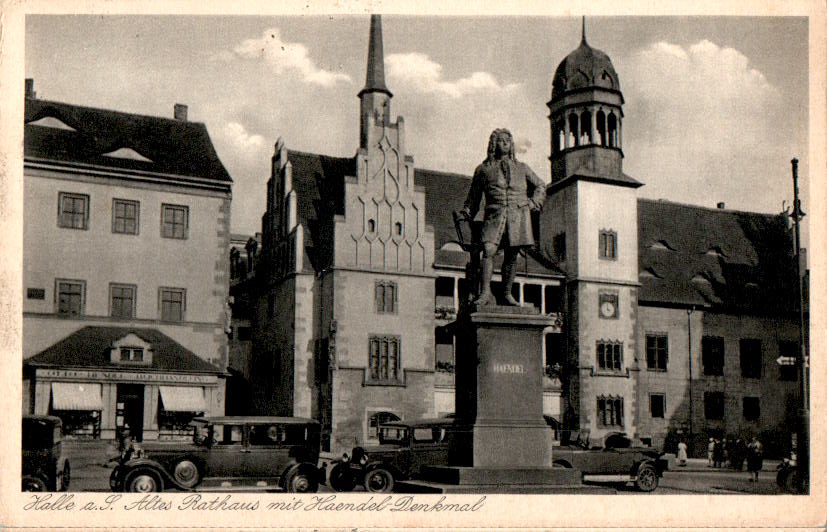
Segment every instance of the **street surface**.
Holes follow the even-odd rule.
[[[687,467],[675,466],[664,474],[659,486],[653,493],[658,495],[675,494],[782,494],[775,482],[775,469],[778,461],[766,459],[758,482],[749,482],[750,473],[744,471],[738,472],[731,469],[717,469],[709,468],[705,459],[690,459]],[[65,442],[67,452],[72,468],[71,491],[109,492],[108,478],[115,464],[107,459],[117,457],[117,451],[114,445],[103,442],[83,443]],[[645,495],[634,490],[631,486],[622,487],[600,484],[601,489],[595,492],[591,483],[588,494],[606,494]],[[329,492],[329,488],[323,484],[318,491]]]

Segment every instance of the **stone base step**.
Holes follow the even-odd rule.
[[[613,493],[613,491],[605,487],[577,484],[573,485],[527,484],[448,484],[418,480],[398,481],[394,487],[394,491],[398,493],[441,494],[453,493],[458,494],[466,493],[505,494],[588,494]]]
[[[580,470],[551,467],[522,467],[518,468],[500,467],[427,466],[423,466],[420,476],[421,480],[439,484],[454,485],[489,485],[518,486],[522,485],[563,486],[580,486],[582,482],[582,476]]]

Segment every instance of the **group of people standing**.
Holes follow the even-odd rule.
[[[707,451],[708,467],[719,468],[730,467],[737,471],[742,471],[745,461],[747,465],[747,469],[751,474],[750,481],[757,481],[759,472],[763,465],[763,447],[757,437],[753,437],[749,443],[740,437],[734,440],[725,438],[721,439],[709,438]]]

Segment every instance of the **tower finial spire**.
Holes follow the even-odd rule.
[[[365,87],[359,92],[360,97],[363,93],[376,91],[386,93],[392,95],[385,85],[384,60],[381,15],[371,15],[366,80]]]
[[[585,23],[585,16],[582,16],[582,22],[581,41],[582,43],[586,43]]]

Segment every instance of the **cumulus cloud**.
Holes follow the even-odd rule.
[[[637,84],[623,87],[630,103],[626,112],[642,125],[641,134],[656,142],[673,142],[685,149],[730,150],[737,145],[744,145],[769,140],[766,135],[772,135],[772,119],[770,110],[780,102],[780,93],[759,70],[750,65],[749,59],[739,51],[704,40],[687,47],[659,41],[632,57],[629,72]]]
[[[490,73],[481,71],[475,72],[466,77],[451,81],[443,79],[442,65],[431,60],[426,54],[418,53],[408,53],[406,54],[391,54],[386,59],[386,66],[388,74],[394,85],[404,85],[417,92],[442,94],[454,98],[458,98],[472,93],[510,91],[518,87],[518,84],[507,84],[503,85]]]
[[[233,150],[235,154],[242,156],[246,155],[257,154],[265,145],[265,140],[263,136],[256,134],[250,134],[243,125],[237,122],[229,122],[222,127],[221,132],[221,137]]]
[[[298,73],[304,82],[329,87],[341,82],[351,82],[351,78],[347,74],[326,70],[319,68],[311,57],[305,44],[287,42],[282,39],[278,28],[271,28],[264,31],[261,37],[245,40],[234,47],[232,52],[235,56],[248,59],[261,59],[268,63],[276,74],[291,73]],[[220,60],[228,58],[226,53],[220,53],[215,58]]]

